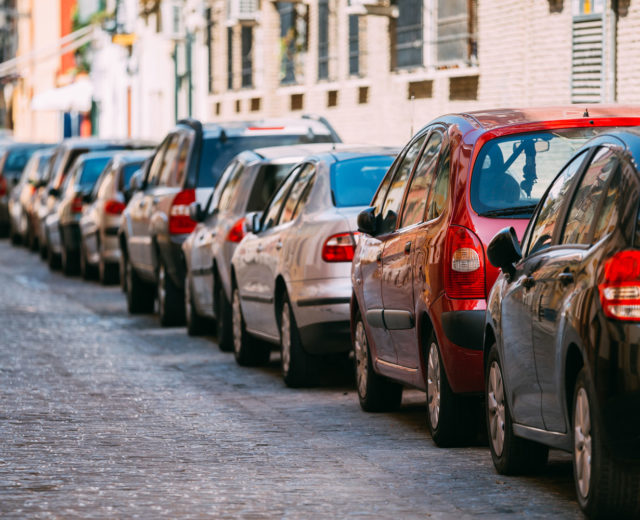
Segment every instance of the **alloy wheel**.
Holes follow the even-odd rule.
[[[489,421],[491,441],[494,452],[497,456],[501,456],[504,448],[505,434],[505,418],[504,387],[500,368],[497,362],[493,361],[490,368],[488,384],[487,403],[489,414]]]
[[[579,492],[585,499],[588,495],[590,490],[592,458],[592,442],[591,429],[590,408],[587,393],[584,388],[579,388],[576,400],[574,414],[574,456],[576,471],[576,476]]]
[[[288,302],[284,302],[282,307],[281,322],[281,344],[282,352],[281,356],[282,370],[284,374],[288,374],[291,363],[291,334],[290,311]]]
[[[232,310],[233,339],[233,345],[236,355],[240,355],[241,350],[242,346],[242,317],[240,303],[239,298],[238,289],[234,289],[233,295]]]
[[[366,334],[363,323],[360,319],[356,325],[354,349],[356,368],[356,375],[359,395],[363,398],[367,396],[367,382],[368,360],[368,346]]]
[[[441,389],[440,384],[440,368],[438,351],[436,343],[432,342],[429,351],[427,371],[427,400],[430,423],[433,429],[437,428],[439,422],[440,412]]]

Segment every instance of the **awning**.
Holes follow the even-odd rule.
[[[93,88],[89,79],[81,79],[67,86],[48,90],[34,96],[31,103],[31,110],[38,111],[87,112],[91,109]]]

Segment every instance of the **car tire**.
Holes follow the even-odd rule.
[[[149,313],[153,312],[155,296],[152,286],[141,280],[128,258],[125,261],[125,274],[127,282],[127,292],[126,290],[128,312],[132,314]]]
[[[251,337],[247,331],[240,303],[239,291],[236,286],[233,291],[232,311],[233,335],[234,356],[237,363],[242,366],[260,366],[268,363],[270,356],[270,349],[267,345],[257,341],[255,338]]]
[[[48,265],[51,270],[59,270],[61,261],[60,255],[56,254],[51,247],[47,247],[45,251],[46,251],[46,257]]]
[[[312,384],[313,378],[313,358],[304,350],[289,299],[286,292],[279,310],[280,322],[280,332],[281,370],[283,379],[286,385],[291,388],[296,388]]]
[[[207,320],[198,314],[194,303],[191,288],[191,283],[188,277],[186,276],[184,286],[185,312],[187,332],[189,336],[198,336],[205,333],[206,329]]]
[[[63,273],[68,276],[72,275],[77,274],[78,270],[78,263],[76,256],[73,252],[68,250],[64,244],[62,244],[61,251],[61,264]]]
[[[160,263],[158,269],[156,280],[159,319],[162,326],[178,326],[183,325],[185,321],[184,294],[182,290],[176,285],[168,274],[164,265]]]
[[[231,306],[225,294],[222,284],[218,280],[217,285],[217,292],[214,300],[216,305],[216,329],[218,344],[221,351],[230,352],[234,350],[233,335],[232,310]]]
[[[127,286],[126,263],[126,257],[125,252],[121,250],[119,262],[118,264],[119,272],[120,287],[122,292],[126,294],[127,292]]]
[[[102,285],[113,285],[119,283],[119,264],[111,262],[106,262],[101,258],[98,265],[98,279]]]
[[[536,472],[546,465],[549,451],[548,446],[516,436],[513,431],[513,424],[506,394],[502,369],[497,347],[494,342],[490,349],[486,363],[485,382],[485,407],[487,428],[490,450],[495,468],[500,474],[509,475],[527,474]]]
[[[373,363],[365,326],[359,309],[355,316],[354,336],[353,340],[354,362],[357,389],[360,405],[363,410],[369,412],[387,412],[397,410],[401,403],[403,389],[402,385],[376,373],[373,368]]]
[[[572,454],[575,486],[578,503],[588,518],[640,518],[640,467],[636,464],[621,464],[613,460],[603,442],[602,428],[597,411],[596,395],[587,370],[583,368],[578,375],[575,386],[572,410],[572,419],[574,447]]]
[[[95,279],[95,269],[88,261],[85,247],[81,244],[80,255],[80,271],[81,277],[85,280],[91,280]]]

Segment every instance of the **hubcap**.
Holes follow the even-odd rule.
[[[505,416],[504,393],[503,382],[500,368],[497,362],[493,361],[490,368],[488,386],[487,403],[489,415],[489,421],[491,440],[494,452],[497,456],[501,456],[504,448],[505,430]]]
[[[360,319],[356,325],[354,349],[356,366],[356,375],[358,388],[358,392],[361,398],[365,398],[367,394],[367,382],[368,360],[368,348],[367,339],[363,323]]]
[[[440,373],[439,358],[435,342],[430,345],[427,372],[427,396],[428,410],[430,423],[433,428],[437,428],[439,422],[440,400],[441,393],[440,384]]]
[[[282,369],[284,374],[288,374],[291,362],[291,341],[290,318],[289,304],[285,302],[282,307],[281,324],[281,347],[282,351],[281,356]]]
[[[588,496],[590,488],[592,445],[590,411],[589,401],[585,388],[580,388],[577,395],[574,413],[574,457],[577,483],[580,494],[584,499]]]
[[[238,355],[240,354],[242,343],[242,317],[240,304],[238,292],[238,289],[235,289],[233,295],[232,313],[233,335],[233,344],[235,353]]]
[[[165,271],[162,265],[159,267],[158,280],[158,299],[160,314],[164,316],[165,308],[165,299],[166,295],[165,288]]]

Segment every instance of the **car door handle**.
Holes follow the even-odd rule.
[[[283,243],[280,241],[279,240],[276,244],[276,248],[277,250],[281,250],[283,246]]]
[[[409,242],[405,243],[404,249],[404,253],[407,254],[409,254],[411,250],[412,241],[407,241]]]
[[[535,280],[533,277],[529,276],[528,276],[524,278],[522,284],[524,287],[528,289],[534,286],[535,284]]]
[[[569,271],[565,271],[561,273],[558,276],[559,281],[565,286],[570,284],[574,282],[574,278],[573,274]]]

